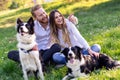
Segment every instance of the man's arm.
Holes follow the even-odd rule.
[[[78,23],[78,18],[72,14],[68,16],[68,20],[70,21],[75,25],[79,24]]]

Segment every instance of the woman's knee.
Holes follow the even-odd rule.
[[[92,50],[99,53],[101,50],[101,46],[99,44],[95,44],[91,46],[91,50]],[[83,48],[82,52],[84,55],[88,55],[89,54],[88,50],[84,49]]]
[[[101,50],[101,46],[99,44],[95,44],[91,46],[91,50],[95,51],[96,52],[100,52]]]
[[[62,53],[58,52],[54,54],[53,57],[53,61],[58,64],[65,64],[66,62],[66,61],[65,57]]]

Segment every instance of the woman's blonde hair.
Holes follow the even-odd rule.
[[[65,24],[65,19],[63,15],[57,10],[54,10],[50,12],[49,19],[51,32],[51,41],[52,43],[56,43],[60,44],[60,42],[58,38],[58,28],[56,24],[55,23],[55,12],[57,12],[62,16],[63,20],[62,28],[61,28],[64,42],[68,44],[68,46],[71,46],[70,37],[69,39],[69,34],[66,23]],[[66,46],[61,45],[64,47]]]

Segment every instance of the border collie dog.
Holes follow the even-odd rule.
[[[87,74],[88,74],[93,71],[97,69],[99,69],[103,67],[105,67],[107,70],[115,68],[120,68],[120,62],[118,61],[113,60],[113,59],[108,56],[104,54],[101,54],[101,52],[98,58],[88,55],[83,55],[81,52],[82,49],[80,47],[76,46],[75,47],[65,48],[62,52],[66,57],[67,62],[66,65],[68,67],[68,71],[67,75],[61,80],[65,80],[74,79],[78,77],[87,76]]]
[[[34,28],[34,21],[32,17],[26,22],[27,23],[23,22],[20,18],[17,19],[17,23],[16,27],[17,31],[17,38],[18,42],[17,46],[19,50],[20,60],[22,67],[23,74],[24,80],[28,80],[28,72],[33,72],[35,76],[36,79],[38,80],[39,78],[39,77],[43,80],[44,80],[44,76],[43,75],[41,62],[39,58],[39,53],[38,49],[37,44],[35,41],[36,36],[35,38]]]

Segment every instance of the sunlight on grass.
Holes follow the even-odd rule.
[[[119,80],[120,75],[119,77],[120,73],[119,74],[120,68],[119,70],[115,69],[113,70],[107,71],[103,69],[104,70],[99,71],[99,76],[97,72],[97,74],[94,73],[90,75],[92,76],[86,77],[82,77],[77,80]],[[115,78],[118,77],[118,79]],[[112,73],[112,77],[111,75]],[[97,76],[97,77],[96,78],[96,76]]]
[[[16,11],[20,9],[14,9],[12,10],[8,10],[2,11],[0,12],[0,16],[2,16],[6,15],[10,13],[10,14],[15,12]]]
[[[88,9],[93,6],[96,5],[101,4],[99,3],[103,3],[111,0],[99,0],[93,1],[95,0],[91,0],[89,1],[85,2],[87,1],[80,1],[76,3],[72,4],[74,3],[69,3],[65,1],[64,0],[64,4],[62,1],[55,2],[47,3],[49,5],[44,5],[43,3],[43,7],[46,8],[44,9],[48,11],[49,14],[50,10],[55,9],[56,5],[58,8],[56,9],[59,9],[64,15],[69,14],[74,14],[76,10],[80,8],[87,7],[87,9]],[[14,22],[13,19],[15,20],[18,16],[19,17],[26,16],[27,17],[31,16],[30,11],[30,10],[24,13],[23,10],[27,8],[20,7],[22,8],[17,9],[4,11],[0,12],[1,14],[0,15],[1,21],[0,21],[0,28],[4,28],[13,26],[13,25],[15,21]],[[12,22],[13,23],[9,23],[8,20]],[[19,13],[13,14],[15,13],[13,12],[17,12]],[[12,20],[11,16],[13,17],[13,18]],[[22,12],[19,12],[20,10]],[[1,25],[1,24],[5,24],[3,25]],[[9,20],[10,18],[11,20]],[[52,6],[49,6],[50,5]],[[7,17],[4,17],[5,16]],[[14,15],[14,17],[13,16]]]
[[[81,6],[90,8],[91,7],[95,5],[98,5],[102,3],[110,1],[111,0],[91,0],[87,2],[85,1],[84,0],[81,4]],[[78,3],[78,5],[79,5],[79,4]]]
[[[102,33],[101,34],[101,35],[98,34],[92,37],[94,38],[88,43],[92,44],[96,44],[94,43],[100,44],[102,49],[101,52],[105,53],[109,55],[113,55],[114,54],[113,58],[114,56],[114,59],[118,59],[120,58],[116,56],[120,55],[119,53],[120,51],[120,38],[119,40],[120,36],[120,26],[116,26],[118,27],[113,28],[115,27],[109,29]]]
[[[111,57],[116,60],[120,60],[120,25],[119,27],[120,21],[120,0],[80,0],[77,2],[73,2],[75,1],[69,3],[64,0],[65,1],[61,1],[55,0],[58,2],[53,2],[45,4],[43,4],[43,9],[44,7],[48,14],[51,10],[56,9],[60,10],[61,13],[65,15],[65,17],[72,13],[73,13],[78,17],[79,23],[77,26],[78,29],[83,36],[88,42],[91,46],[92,45],[96,43],[101,45],[101,53],[105,53]],[[18,64],[13,61],[9,60],[7,57],[8,52],[12,50],[17,50],[17,44],[15,27],[16,23],[15,23],[17,18],[19,17],[24,21],[25,21],[31,16],[30,11],[30,7],[26,8],[21,8],[8,11],[6,11],[0,12],[0,40],[1,38],[0,45],[0,70],[0,80],[23,80],[22,73],[22,71]],[[101,70],[97,70],[90,74],[90,76],[81,78],[77,79],[79,80],[119,80],[120,78],[120,70],[107,70],[103,69]],[[65,76],[67,68],[65,67],[59,69],[55,69],[53,65],[51,68],[49,72],[45,73],[45,80],[60,80]]]
[[[27,17],[31,16],[30,12],[24,12],[20,11],[22,12],[17,11],[19,12],[15,11],[18,13],[15,14],[13,13],[6,16],[5,14],[6,17],[2,18],[1,19],[0,24],[0,28],[5,28],[13,26],[17,25],[16,24],[17,17],[18,18],[23,18],[21,19],[26,20]]]
[[[4,25],[0,25],[0,28],[5,28],[9,27],[14,26],[14,23],[7,23]]]
[[[81,8],[86,7],[86,9],[88,9],[95,5],[98,5],[102,3],[110,1],[111,0],[91,0],[89,1],[85,2],[87,1],[82,1],[72,4],[72,6],[70,5],[64,6],[66,7],[62,6],[62,7],[58,9],[64,14],[72,14],[70,13],[74,14],[75,10],[76,9],[77,9]]]

